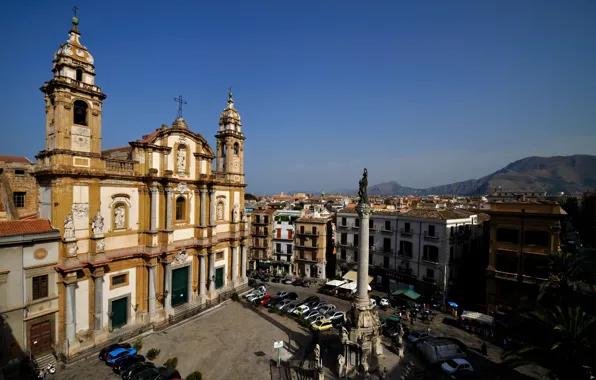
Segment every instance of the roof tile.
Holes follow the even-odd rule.
[[[49,220],[45,219],[38,219],[36,220],[22,220],[4,221],[0,221],[0,236],[10,236],[32,234],[40,233],[51,232],[55,230],[52,226]]]

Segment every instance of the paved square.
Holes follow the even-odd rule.
[[[168,358],[177,357],[179,363],[177,368],[183,377],[196,370],[200,370],[208,380],[236,379],[271,380],[269,361],[275,358],[274,341],[283,339],[290,350],[296,352],[300,347],[304,347],[312,340],[309,332],[301,327],[293,320],[269,313],[263,308],[257,309],[244,302],[230,302],[217,309],[195,319],[173,327],[163,332],[155,333],[143,339],[143,349],[139,352],[144,355],[151,348],[161,349],[159,357],[153,362],[157,365],[163,364]],[[113,380],[117,377],[109,367],[95,357],[76,363],[63,370],[58,370],[55,376],[58,380],[89,378],[96,380],[108,379]]]

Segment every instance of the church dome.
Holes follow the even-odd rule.
[[[234,103],[231,90],[228,95],[229,95],[228,104],[221,114],[219,126],[223,126],[231,124],[236,124],[237,126],[241,126],[241,120],[240,116],[238,112],[234,107]]]
[[[183,118],[182,117],[178,117],[172,124],[172,129],[184,129],[188,130],[189,128],[187,124]]]
[[[69,38],[66,43],[62,44],[55,54],[54,59],[57,60],[61,58],[69,58],[87,64],[94,65],[94,59],[85,46],[80,43],[80,33],[78,29],[79,20],[76,16],[72,18],[72,27],[69,32]]]

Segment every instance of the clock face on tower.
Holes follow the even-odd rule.
[[[239,159],[237,158],[235,158],[232,163],[232,167],[234,171],[238,171],[239,167]]]

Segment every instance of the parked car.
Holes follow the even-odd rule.
[[[100,350],[99,355],[99,359],[101,360],[105,360],[105,356],[110,352],[118,348],[129,348],[132,346],[128,343],[115,343],[117,344],[112,344],[105,347]]]
[[[150,362],[139,362],[141,363],[136,363],[127,368],[121,372],[121,376],[123,380],[129,380],[135,375],[139,373],[148,368],[152,368],[155,367],[154,363]]]
[[[283,298],[292,299],[290,300],[294,301],[298,299],[298,293],[294,292],[290,292]]]
[[[257,292],[247,298],[247,301],[252,303],[253,302],[257,301],[264,297],[267,294],[264,292]]]
[[[299,315],[305,315],[303,314],[309,311],[309,307],[306,305],[298,305],[292,312],[292,314]]]
[[[310,287],[310,283],[311,284],[309,280],[303,280],[301,284],[300,285],[300,286],[305,287]]]
[[[308,320],[320,314],[319,313],[317,310],[313,310],[309,309],[309,311],[304,313],[302,315],[304,319]]]
[[[242,296],[245,298],[247,298],[257,292],[266,292],[266,286],[261,284],[258,284],[254,289],[247,293]]]
[[[289,285],[293,283],[293,282],[292,278],[287,277],[285,278],[281,281],[284,284]]]
[[[381,298],[378,303],[379,303],[379,306],[383,308],[388,308],[390,305],[390,303],[388,299],[386,298]]]
[[[263,304],[266,308],[276,307],[282,300],[284,299],[278,296],[274,296],[270,298]]]
[[[257,286],[258,282],[258,281],[253,278],[249,278],[248,283],[248,284],[250,287],[254,287]]]
[[[292,304],[292,300],[288,299],[283,299],[283,300],[279,302],[276,306],[279,310],[286,310],[287,306],[291,304]]]
[[[432,336],[426,332],[422,331],[412,331],[407,337],[408,341],[415,343],[420,340],[426,339],[427,338]]]
[[[258,301],[261,305],[265,305],[272,297],[272,295],[270,294],[265,294],[263,297],[258,300]]]
[[[309,296],[309,297],[302,301],[301,304],[308,304],[315,301],[320,301],[319,297],[315,296]]]
[[[179,379],[181,378],[180,374],[176,369],[170,368],[163,372],[154,379],[157,380],[168,380]]]
[[[138,373],[131,377],[131,380],[153,380],[162,373],[168,369],[165,367],[150,367]]]
[[[273,277],[271,280],[271,282],[276,283],[280,283],[281,281],[281,277],[277,276]]]
[[[302,282],[304,282],[300,279],[295,279],[292,283],[292,285],[297,286],[302,286]]]
[[[137,352],[135,348],[118,348],[106,354],[106,363],[109,365],[113,365],[115,361],[123,357],[130,355],[136,354],[136,352]]]
[[[322,307],[326,305],[327,304],[323,301],[316,301],[318,302],[313,302],[310,306],[311,309],[317,310]]]
[[[311,321],[311,325],[325,318],[325,316],[321,314],[318,314],[316,315],[310,319],[308,320]]]
[[[326,304],[318,309],[319,312],[324,315],[328,313],[334,309],[336,308],[336,306],[332,304]]]
[[[276,296],[283,298],[284,298],[290,293],[286,291],[281,291],[276,293]]]
[[[294,301],[293,301],[285,307],[285,310],[289,313],[293,313],[300,305],[301,307],[301,303]]]
[[[445,361],[441,366],[442,370],[448,374],[452,374],[456,372],[465,371],[475,371],[471,365],[467,360],[460,358],[455,358]]]
[[[331,320],[331,321],[338,320],[343,320],[344,318],[344,312],[339,310],[338,310],[335,309],[330,312],[328,312],[325,316],[325,318]]]
[[[129,367],[133,364],[140,362],[144,362],[145,361],[145,357],[139,354],[135,354],[131,355],[125,356],[115,361],[112,368],[114,372],[118,374],[122,373],[122,371]]]
[[[324,318],[320,320],[313,324],[311,324],[311,329],[317,331],[325,331],[330,329],[334,326],[331,320]]]

